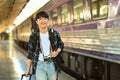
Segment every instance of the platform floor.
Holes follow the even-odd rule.
[[[9,40],[5,40],[7,41],[0,41],[0,80],[21,80],[21,74],[25,73],[26,69],[26,65],[27,67],[26,62],[27,60],[25,54],[27,54],[27,52],[18,47],[15,43]],[[59,80],[76,80],[63,72],[60,74],[59,75]],[[32,80],[36,80],[34,78],[34,76],[33,74]],[[28,80],[28,78],[23,78],[23,80]]]

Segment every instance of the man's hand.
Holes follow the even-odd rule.
[[[30,74],[30,72],[28,71],[26,71],[25,75],[27,78]]]
[[[61,49],[62,48],[58,48],[57,51],[51,51],[51,56],[54,57],[55,57],[60,53]]]
[[[56,51],[52,51],[51,54],[52,57],[56,57],[59,53]]]

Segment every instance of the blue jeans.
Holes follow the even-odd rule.
[[[49,62],[45,61],[47,62],[42,61],[38,61],[36,71],[36,80],[56,80],[57,76],[57,71],[56,73],[54,65],[53,61],[47,61]]]

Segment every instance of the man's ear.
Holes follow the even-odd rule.
[[[36,20],[37,25],[38,23],[38,21]]]

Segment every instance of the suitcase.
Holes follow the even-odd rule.
[[[21,80],[23,80],[23,77],[26,75],[24,74],[21,75]],[[29,80],[31,80],[32,74],[29,75]]]

